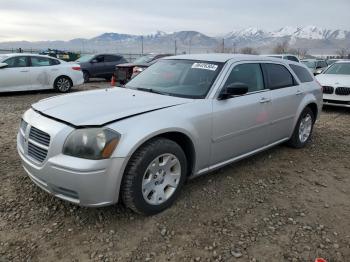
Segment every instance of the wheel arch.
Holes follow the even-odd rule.
[[[72,78],[69,76],[65,74],[61,74],[57,76],[56,76],[53,82],[53,86],[54,90],[56,88],[56,84],[57,80],[61,77],[65,77],[70,81],[72,88],[74,84]]]

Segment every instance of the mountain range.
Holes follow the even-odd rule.
[[[222,49],[222,45],[229,49],[235,48],[238,52],[240,48],[247,47],[251,47],[256,49],[260,52],[271,52],[274,46],[279,43],[288,42],[290,48],[301,49],[307,50],[311,54],[335,54],[337,50],[344,48],[350,50],[350,31],[342,30],[333,30],[321,28],[315,26],[295,27],[286,26],[272,31],[265,30],[257,28],[248,28],[240,30],[236,30],[221,36],[209,36],[196,31],[182,31],[169,33],[158,31],[152,34],[146,35],[121,34],[117,33],[104,33],[100,35],[89,39],[79,38],[66,41],[43,41],[31,42],[27,41],[7,42],[0,43],[0,49],[10,48],[35,49],[61,49],[85,52],[108,52],[131,53],[140,53],[143,45],[144,53],[151,52],[165,52],[174,53],[176,48],[177,53],[189,52],[193,53],[206,52],[211,52]]]

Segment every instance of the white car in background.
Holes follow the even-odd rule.
[[[0,54],[0,92],[23,91],[32,90],[53,89],[63,93],[69,92],[73,86],[84,84],[83,74],[79,65],[74,63],[70,63],[54,58],[47,56],[32,54],[19,53],[17,54]]]
[[[329,105],[346,107],[350,107],[350,60],[346,61],[342,61],[336,62],[327,68],[323,73],[316,76],[316,78],[323,87],[323,99],[324,105]]]

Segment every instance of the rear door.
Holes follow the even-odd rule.
[[[105,64],[106,74],[111,75],[115,72],[116,65],[121,63],[122,61],[122,57],[117,55],[106,55],[105,58]]]
[[[293,75],[284,64],[274,63],[261,63],[264,75],[266,88],[269,88],[268,96],[271,100],[270,107],[268,113],[270,121],[268,136],[268,144],[271,144],[289,138],[293,130],[294,119],[296,115],[298,107],[303,97],[304,91],[303,86],[299,84]]]
[[[15,91],[21,91],[30,90],[31,86],[30,79],[30,71],[28,57],[26,56],[17,56],[9,58],[3,62],[8,64],[8,66],[4,68],[0,69],[0,92]]]
[[[269,99],[267,96],[267,91],[264,86],[262,71],[259,62],[255,63],[244,62],[244,63],[235,64],[231,67],[230,72],[225,81],[224,87],[230,84],[237,83],[242,83],[248,86],[248,93],[241,96],[237,96],[223,100],[213,99],[213,129],[212,140],[211,165],[225,162],[243,155],[265,146],[267,144],[268,128],[268,122]]]
[[[30,76],[31,81],[32,89],[36,90],[43,89],[49,89],[53,88],[53,82],[56,76],[58,75],[59,71],[59,66],[55,62],[59,60],[57,60],[46,57],[36,56],[30,56],[30,63],[31,67]]]

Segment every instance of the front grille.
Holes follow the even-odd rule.
[[[30,142],[28,144],[28,155],[41,163],[42,162],[45,160],[47,155],[48,151],[47,149],[44,149]]]
[[[323,93],[328,94],[333,94],[334,90],[335,89],[331,86],[323,86],[322,89],[323,89]]]
[[[47,147],[49,146],[50,142],[50,135],[34,127],[31,127],[29,135],[29,139],[30,139],[34,141]]]
[[[338,87],[337,89],[336,87],[335,94],[340,95],[350,95],[350,88],[346,87]]]

